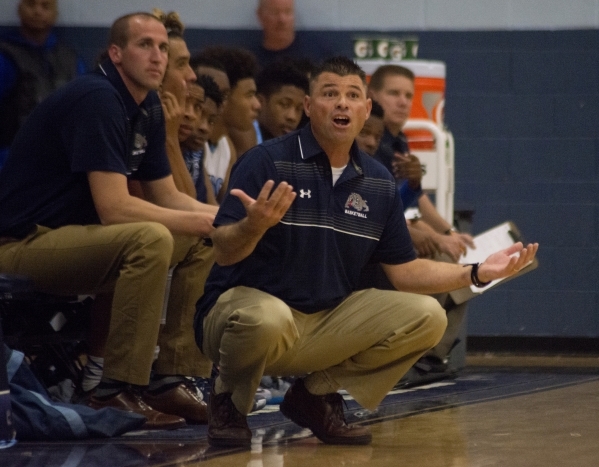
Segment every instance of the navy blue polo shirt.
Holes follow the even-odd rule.
[[[52,228],[75,224],[83,225],[99,223],[86,174],[92,171],[116,172],[140,180],[157,180],[170,174],[170,166],[166,155],[164,117],[157,92],[151,91],[140,105],[135,102],[113,64],[108,60],[96,71],[77,78],[59,89],[38,105],[17,134],[4,167],[0,172],[0,236],[21,238],[30,233],[36,224]]]
[[[196,324],[207,314],[222,293],[235,286],[245,286],[258,289],[280,298],[291,307],[305,313],[312,313],[337,306],[354,290],[363,266],[371,261],[398,264],[413,261],[416,257],[406,225],[400,198],[397,194],[394,179],[382,165],[353,145],[350,152],[350,161],[336,184],[332,184],[331,166],[326,155],[317,142],[309,124],[302,129],[264,143],[246,152],[237,162],[232,172],[229,189],[239,188],[255,199],[266,181],[272,179],[277,185],[284,180],[293,186],[298,195],[289,210],[277,225],[269,229],[249,256],[236,264],[224,267],[215,264],[206,283],[204,295],[197,305],[198,314]],[[215,226],[235,223],[246,216],[246,212],[238,197],[227,195],[220,207],[215,220]],[[201,341],[201,324],[195,330]]]

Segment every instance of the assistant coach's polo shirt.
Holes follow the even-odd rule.
[[[358,149],[355,142],[350,151],[350,161],[336,184],[332,184],[331,168],[328,158],[317,142],[309,124],[302,129],[264,143],[248,151],[236,164],[232,172],[229,189],[238,188],[255,199],[267,180],[274,180],[276,185],[284,180],[292,185],[297,196],[289,210],[278,224],[267,231],[254,250],[247,258],[231,266],[214,266],[207,281],[204,295],[197,305],[196,334],[201,342],[201,321],[222,293],[235,286],[245,286],[255,288],[278,297],[291,307],[305,313],[312,313],[337,306],[354,290],[363,266],[371,261],[398,264],[410,261],[416,257],[406,225],[400,200],[396,193],[395,182],[385,167]],[[246,216],[246,211],[237,197],[228,195],[221,206],[215,220],[215,226],[235,223]]]
[[[52,228],[75,224],[84,225],[100,223],[91,194],[87,174],[93,171],[114,172],[142,180],[156,180],[171,174],[165,148],[165,132],[164,117],[158,95],[155,91],[150,91],[144,101],[138,105],[128,90],[115,66],[108,59],[96,71],[82,76],[64,85],[38,105],[18,132],[5,165],[0,172],[0,236],[22,238],[29,234],[36,224]]]

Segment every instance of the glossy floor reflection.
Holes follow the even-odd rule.
[[[599,371],[587,369],[583,374],[562,372],[517,372],[501,374],[469,371],[443,386],[415,390],[399,394],[375,413],[367,414],[352,412],[352,418],[368,423],[373,433],[372,446],[348,447],[327,446],[317,441],[308,430],[303,430],[290,423],[278,422],[255,429],[252,451],[214,450],[208,447],[200,431],[187,439],[144,440],[142,436],[123,437],[110,443],[101,440],[93,443],[20,443],[13,448],[0,452],[0,466],[88,466],[117,467],[151,465],[157,466],[204,467],[215,466],[242,467],[349,466],[524,466],[599,466]]]
[[[511,398],[459,407],[372,424],[373,444],[365,447],[338,447],[322,445],[311,438],[284,446],[266,447],[260,452],[235,454],[213,459],[206,462],[185,464],[201,466],[294,467],[305,466],[410,466],[417,467],[446,466],[459,467],[488,466],[533,467],[560,466],[596,467],[599,463],[599,381]]]

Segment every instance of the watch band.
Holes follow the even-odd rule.
[[[481,263],[471,263],[464,265],[464,267],[468,266],[472,266],[470,277],[471,277],[471,281],[473,285],[479,288],[485,287],[491,283],[491,281],[486,282],[482,282],[479,278],[478,275],[478,271],[480,264]]]

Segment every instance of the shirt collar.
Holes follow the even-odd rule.
[[[110,59],[107,59],[100,64],[98,68],[98,72],[106,77],[116,89],[123,101],[127,112],[127,116],[130,118],[134,117],[140,110],[140,108],[147,110],[149,101],[152,93],[156,91],[149,91],[148,94],[142,103],[138,105],[124,83],[120,74]]]
[[[300,149],[300,152],[302,159],[306,160],[319,154],[326,155],[323,149],[322,149],[314,136],[310,122],[299,131],[297,136]],[[348,165],[352,166],[357,174],[362,175],[363,173],[361,155],[355,139],[350,149],[350,162]]]
[[[386,126],[385,127],[383,135],[383,138],[390,140],[401,139],[405,139],[406,137],[405,133],[403,131],[399,131],[399,133],[395,136],[390,132]]]
[[[385,131],[381,140],[381,145],[385,145],[391,147],[395,151],[402,153],[409,153],[409,146],[407,138],[405,134],[401,131],[395,136],[392,135],[386,127]]]

